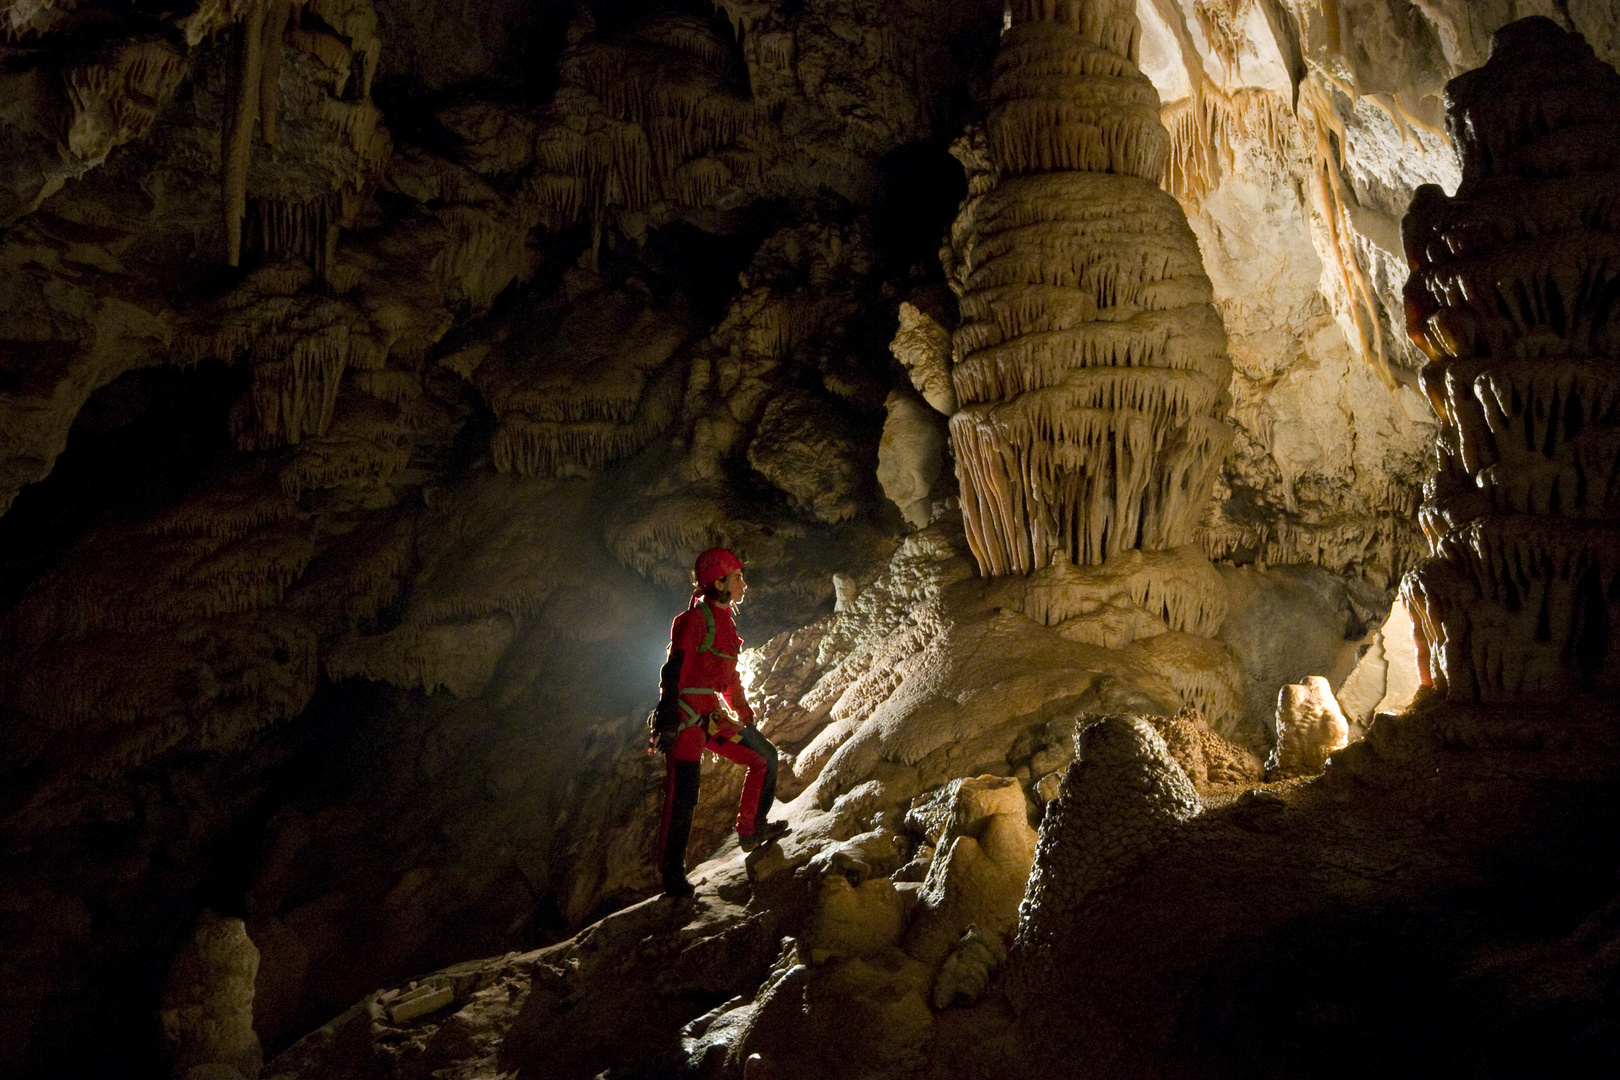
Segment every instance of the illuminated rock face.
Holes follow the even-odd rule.
[[[1597,59],[1583,40],[1545,19],[1524,19],[1497,32],[1488,64],[1447,84],[1448,124],[1463,156],[1463,181],[1452,199],[1432,185],[1419,189],[1402,229],[1413,272],[1405,293],[1409,334],[1429,356],[1422,384],[1441,420],[1438,472],[1428,483],[1421,520],[1435,556],[1407,576],[1402,589],[1414,617],[1423,679],[1455,699],[1494,702],[1539,698],[1620,684],[1620,492],[1614,480],[1620,453],[1620,241],[1620,74]]]
[[[1136,68],[1137,22],[1133,3],[1016,3],[997,63],[988,126],[988,157],[1000,179],[977,201],[955,350],[954,385],[960,409],[950,422],[968,537],[983,573],[1025,573],[1061,557],[1091,565],[1131,548],[1164,550],[1188,543],[1229,440],[1225,336],[1193,235],[1177,202],[1157,186],[1168,147],[1153,84]]]

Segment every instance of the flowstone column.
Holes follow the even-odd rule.
[[[1193,234],[1179,205],[1157,185],[1169,144],[1154,87],[1136,66],[1139,33],[1134,0],[1015,0],[995,70],[987,145],[996,180],[977,204],[952,375],[960,409],[950,421],[967,535],[983,574],[1028,573],[1060,556],[1077,565],[1094,565],[1127,549],[1164,550],[1188,544],[1231,436],[1225,335]]]
[[[1403,581],[1403,597],[1414,618],[1422,680],[1456,700],[1498,703],[1620,687],[1620,324],[1620,77],[1580,37],[1541,17],[1509,24],[1495,35],[1488,64],[1453,80],[1446,88],[1448,128],[1463,157],[1463,178],[1454,198],[1431,185],[1418,189],[1402,228],[1412,274],[1405,291],[1409,333],[1430,358],[1421,383],[1440,418],[1438,473],[1427,483],[1420,519],[1434,554]]]

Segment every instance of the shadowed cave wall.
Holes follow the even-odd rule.
[[[1019,779],[1039,806],[1076,710],[1199,708],[1233,753],[1274,754],[1278,688],[1321,674],[1344,699],[1359,660],[1378,657],[1395,584],[1425,551],[1416,511],[1436,436],[1406,328],[1400,219],[1420,183],[1457,188],[1460,161],[1442,132],[1441,86],[1484,61],[1491,32],[1518,16],[1548,13],[1614,60],[1618,19],[1605,3],[1140,2],[1138,63],[1156,91],[1168,151],[1156,179],[1186,213],[1228,342],[1231,440],[1191,539],[1204,570],[1138,568],[1080,590],[1058,566],[1023,592],[966,597],[967,562],[942,389],[995,157],[986,139],[1004,14],[1001,3],[726,2],[499,3],[232,0],[199,4],[15,3],[4,5],[0,177],[0,712],[8,735],[0,763],[0,1059],[18,1074],[162,1075],[168,1067],[158,1005],[166,975],[205,908],[243,921],[259,957],[252,1023],[268,1057],[372,992],[462,960],[549,945],[649,892],[660,766],[639,754],[639,723],[694,550],[724,541],[751,561],[743,634],[773,651],[756,663],[792,773],[784,792],[828,809],[899,760],[912,767],[934,750],[858,733],[896,691],[862,667],[930,641],[969,652],[991,610],[1018,612],[1071,637],[1027,646],[1040,670],[1113,672],[1043,685],[1019,726],[975,743],[978,719],[941,720],[970,746],[961,760],[921,768],[919,786],[988,773]],[[1143,622],[1133,607],[1191,579],[1216,612],[1194,646]],[[727,775],[709,779],[694,859],[723,841]],[[1089,609],[1061,607],[1071,594],[1112,598],[1108,622]],[[1137,650],[1113,669],[1084,649]],[[938,592],[934,622],[902,611]],[[711,988],[694,1015],[732,995]]]

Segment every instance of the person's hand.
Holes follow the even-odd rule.
[[[654,711],[655,723],[659,730],[673,733],[679,730],[681,723],[681,712],[677,703],[673,701],[661,701]]]
[[[648,754],[664,754],[672,750],[680,729],[680,710],[674,702],[662,702],[648,715]]]

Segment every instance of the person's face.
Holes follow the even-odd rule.
[[[735,604],[743,599],[747,587],[743,571],[737,570],[718,580],[715,584],[716,591],[726,598],[724,602]]]

